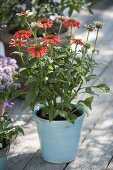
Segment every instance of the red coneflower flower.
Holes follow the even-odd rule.
[[[30,10],[26,10],[26,11],[19,13],[16,14],[16,16],[23,16],[28,17],[30,14],[31,13]]]
[[[24,46],[25,48],[27,41],[28,40],[17,39],[19,38],[15,39],[11,39],[11,41],[9,43],[9,47],[11,47],[18,46],[16,47],[20,46]]]
[[[64,22],[65,27],[79,27],[80,26],[80,22],[73,19],[69,19],[65,21]]]
[[[80,39],[71,38],[71,42],[76,44],[79,45],[83,46],[84,45],[84,41],[83,43]]]
[[[38,44],[36,45],[30,46],[28,49],[29,53],[31,54],[35,57],[41,57],[45,55],[48,51],[48,50],[47,46]]]
[[[52,20],[47,18],[42,18],[44,19],[38,20],[35,24],[35,26],[41,28],[46,28],[44,29],[49,28],[53,26],[53,21]]]
[[[27,39],[27,38],[31,37],[32,33],[32,31],[30,30],[19,30],[21,31],[17,31],[14,35],[15,38],[23,39]]]
[[[49,36],[44,37],[42,41],[43,42],[48,43],[46,44],[50,44],[57,45],[60,41],[60,37],[55,35],[47,35]]]

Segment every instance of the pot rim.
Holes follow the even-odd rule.
[[[41,108],[45,107],[44,106],[43,104],[37,104],[35,107],[35,109],[33,113],[33,116],[35,120],[44,121],[42,122],[50,123],[54,123],[59,122],[57,123],[64,122],[64,123],[69,122],[71,124],[73,123],[71,123],[67,120],[52,120],[51,122],[47,119],[42,118],[37,115],[36,112],[38,110]],[[86,113],[81,109],[81,110],[83,113],[83,114],[76,118],[75,123],[77,119],[78,122],[81,118],[85,117]],[[76,103],[71,103],[74,105],[76,105]]]

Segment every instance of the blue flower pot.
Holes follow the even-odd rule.
[[[37,116],[37,112],[42,106],[43,105],[38,105],[34,113],[34,117],[37,123],[37,127],[39,135],[41,147],[41,152],[43,159],[49,162],[54,163],[64,163],[73,161],[76,157],[79,144],[80,138],[81,129],[83,121],[85,114],[83,114],[79,117],[76,120],[74,124],[69,123],[67,120],[58,121],[54,121],[50,122],[48,120],[44,119],[41,118]]]
[[[0,170],[5,170],[6,169],[7,159],[7,155],[9,151],[9,146],[8,146],[2,150],[0,150]]]
[[[7,156],[3,157],[0,157],[0,170],[5,170],[6,169],[7,157]]]

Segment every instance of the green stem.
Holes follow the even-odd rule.
[[[25,67],[25,63],[23,58],[22,53],[20,49],[20,47],[18,47],[19,52],[21,59],[22,62]]]
[[[96,38],[95,37],[94,47],[92,51],[92,53],[91,58],[92,58],[95,52],[96,48],[97,41],[98,37],[99,29],[97,29]]]
[[[71,30],[71,38],[72,36],[72,27],[70,28]]]
[[[97,86],[96,86],[88,86],[89,89],[90,87],[97,88]],[[84,89],[87,88],[88,87],[84,87],[83,87],[80,89]]]
[[[54,106],[56,107],[57,106],[56,97],[55,95],[54,97]]]
[[[99,30],[98,28],[95,41],[94,46],[94,51],[96,49],[96,45],[98,37]]]
[[[37,45],[37,37],[29,23],[26,17],[25,16],[25,20],[30,30],[31,30],[36,43]]]
[[[88,31],[86,42],[87,44],[89,37],[89,33],[91,32]]]
[[[42,87],[43,76],[42,63],[40,59],[39,58],[40,70],[40,81],[42,83],[40,83]]]
[[[82,59],[86,56],[87,52],[87,50],[86,48],[82,54]],[[86,43],[88,43],[89,37],[90,30],[89,32],[88,30],[87,38],[86,39]]]
[[[83,83],[83,79],[80,83],[79,88],[78,86],[77,92],[78,94],[78,90],[79,92],[82,88],[81,87]]]
[[[61,21],[58,33],[59,35],[61,33],[62,25],[63,25],[62,21]]]
[[[73,62],[74,64],[75,57],[77,53],[76,54],[77,48],[78,45],[76,43],[75,52],[73,56],[72,54],[72,68],[73,66]]]
[[[51,58],[52,59],[53,58],[53,54],[54,50],[53,51],[53,46],[51,44],[51,48],[50,46],[51,49],[50,50],[51,54],[50,52]]]
[[[47,35],[47,31],[45,27],[45,37]]]

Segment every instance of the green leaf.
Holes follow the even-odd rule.
[[[95,75],[90,75],[86,77],[86,81],[89,81],[97,78],[99,76]]]
[[[22,133],[20,134],[24,135],[24,131],[21,127],[17,126],[15,126],[15,130],[19,133]]]
[[[51,90],[46,86],[43,86],[43,88],[45,91],[46,92],[50,94],[51,94]]]
[[[104,83],[100,84],[94,87],[97,88],[102,92],[106,93],[110,93],[111,92],[110,88],[105,84]]]
[[[76,115],[69,113],[66,118],[67,118],[67,119],[70,123],[74,124],[77,117],[76,116]]]
[[[27,94],[25,98],[25,101],[23,106],[22,109],[23,110],[29,106],[36,100],[36,96],[34,91],[32,91],[28,93]]]
[[[88,116],[89,112],[89,109],[84,103],[79,101],[79,102],[76,106],[78,107],[76,108],[83,110]]]
[[[72,15],[73,11],[74,10],[70,7],[69,11],[68,12],[69,17]]]
[[[34,76],[30,76],[25,83],[25,85],[29,85],[28,84],[36,81],[36,77]]]
[[[86,93],[88,93],[92,95],[97,95],[92,89],[91,87],[87,87],[85,90]]]
[[[2,143],[0,143],[0,149],[3,147]]]
[[[26,70],[25,66],[24,68],[20,68],[19,71],[20,73],[24,71],[25,70]]]
[[[11,55],[14,54],[18,54],[19,56],[23,56],[24,54],[24,53],[17,51],[15,51],[11,53]]]
[[[22,90],[18,90],[14,91],[11,95],[10,100],[13,100],[18,97],[22,94],[24,94]]]
[[[54,107],[52,105],[50,109],[49,107],[49,121],[52,121],[56,116],[56,111]]]
[[[83,101],[84,100],[81,100],[78,102],[79,104],[82,103],[88,108],[91,110],[92,110],[91,104],[92,104],[94,96],[92,96],[87,98]]]
[[[82,76],[81,74],[81,79],[82,79],[85,84],[86,82],[85,76]]]

